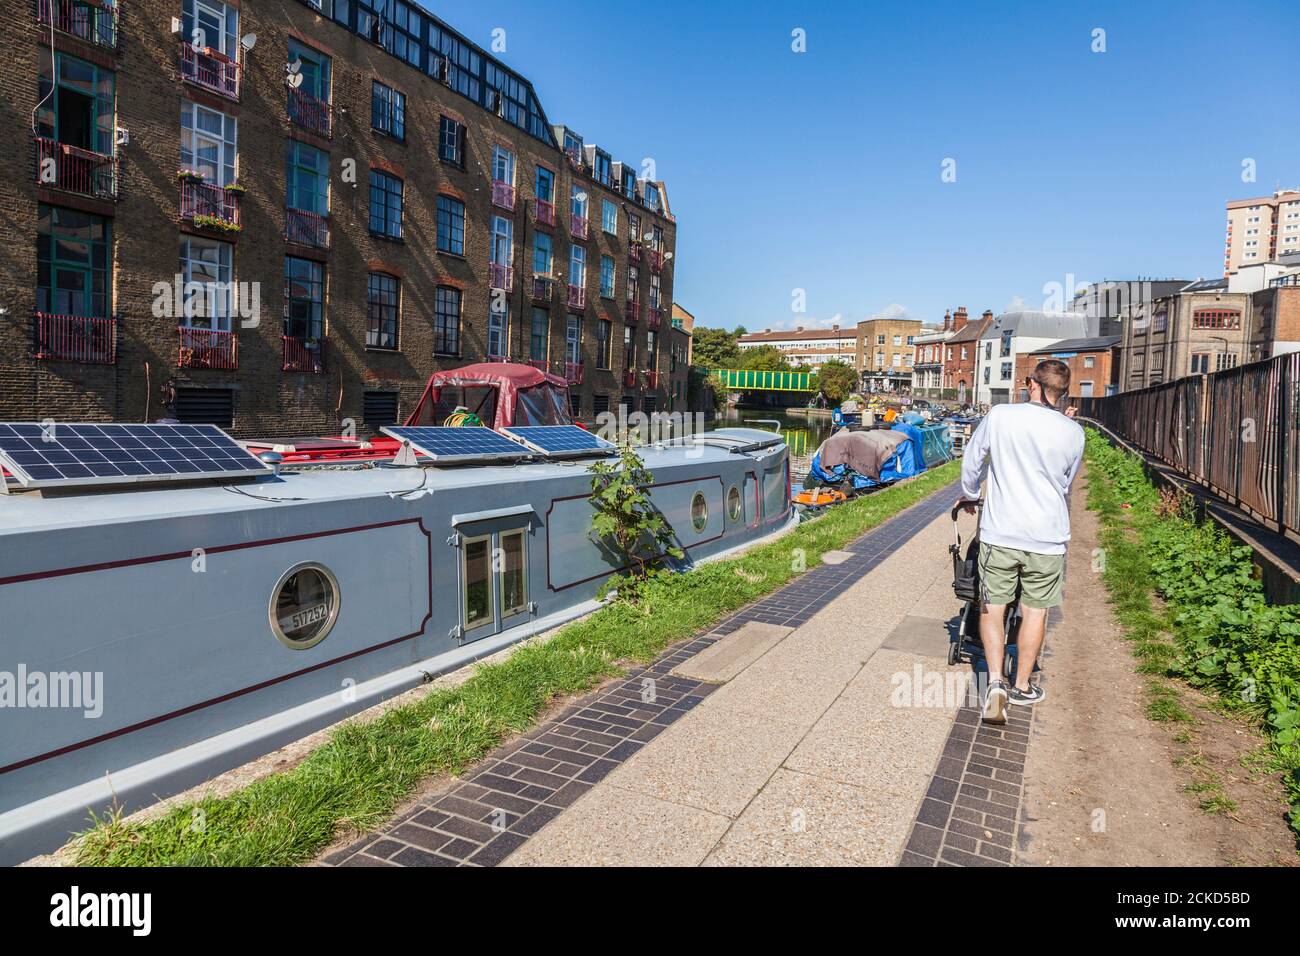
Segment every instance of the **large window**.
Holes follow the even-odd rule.
[[[287,204],[289,208],[323,215],[329,214],[328,154],[306,144],[288,139],[286,147],[286,162]]]
[[[464,202],[449,196],[439,195],[437,201],[437,246],[439,250],[457,255],[464,255],[465,213]]]
[[[580,245],[574,244],[570,246],[569,284],[578,288],[585,288],[585,272],[586,264],[585,257],[586,249]]]
[[[615,266],[614,259],[609,256],[602,255],[600,261],[600,294],[602,298],[613,299],[615,294]]]
[[[183,39],[197,49],[210,48],[232,59],[237,56],[238,10],[218,0],[182,0],[182,27]]]
[[[38,209],[37,233],[38,257],[37,310],[53,314],[103,318],[110,315],[110,219],[64,208],[41,205]]]
[[[36,117],[37,135],[77,148],[108,155],[114,154],[115,124],[114,99],[115,77],[114,72],[62,53],[56,54],[52,66],[49,50],[42,48],[39,54],[40,59]]]
[[[645,368],[649,370],[654,370],[657,366],[658,334],[652,329],[647,331],[645,363]]]
[[[192,169],[202,173],[206,184],[219,187],[223,187],[236,181],[237,131],[237,119],[188,100],[183,100],[181,110],[181,145],[180,164],[182,168]]]
[[[370,273],[368,277],[367,300],[368,316],[366,346],[372,348],[394,350],[398,349],[398,332],[400,308],[400,283],[397,278],[383,273]]]
[[[285,290],[284,335],[311,341],[320,341],[324,336],[324,266],[311,260],[288,256],[285,259]]]
[[[494,357],[505,357],[507,353],[507,331],[509,320],[509,303],[498,297],[493,297],[488,319],[488,331],[487,354]]]
[[[573,217],[586,220],[589,200],[587,193],[576,185],[571,185],[571,213]]]
[[[549,326],[549,313],[545,308],[533,307],[530,331],[530,343],[529,358],[534,361],[545,362],[548,358]]]
[[[649,306],[652,310],[660,308],[660,275],[652,273],[650,277]]]
[[[400,140],[405,140],[405,94],[377,81],[372,81],[372,128]]]
[[[1240,311],[1228,309],[1196,309],[1193,314],[1192,328],[1197,329],[1224,329],[1233,330],[1240,329]]]
[[[184,311],[179,324],[185,327],[231,332],[232,298],[232,248],[230,244],[183,234],[180,242],[179,261],[180,271],[184,285]]]
[[[618,221],[617,206],[612,202],[608,200],[602,200],[602,230],[607,233],[617,235],[617,225]]]
[[[440,160],[465,168],[464,151],[465,127],[457,121],[443,115],[440,119],[439,154]]]
[[[493,180],[513,186],[515,182],[515,155],[500,145],[494,147],[493,154]]]
[[[581,364],[582,317],[570,314],[566,321],[566,362],[576,365]]]
[[[371,232],[384,237],[398,239],[402,238],[402,207],[403,185],[402,180],[386,172],[372,169],[370,175],[370,210],[369,227]]]
[[[626,293],[627,300],[631,302],[639,302],[639,268],[636,266],[629,266]]]
[[[437,25],[430,22],[428,36],[428,72],[471,100],[481,103],[481,86],[482,58],[468,43],[456,34],[442,29]]]
[[[494,216],[492,220],[492,232],[490,250],[490,262],[499,266],[508,267],[513,264],[513,222],[508,218],[501,216]]]
[[[625,370],[631,370],[635,368],[636,356],[636,349],[634,336],[632,326],[624,326],[624,349],[625,357],[624,366]]]
[[[533,271],[536,276],[550,276],[552,271],[552,236],[537,231],[534,235],[534,252]]]
[[[545,167],[537,166],[535,181],[535,196],[538,200],[549,203],[554,203],[554,173]]]
[[[610,369],[612,345],[612,324],[609,320],[599,319],[596,324],[596,351],[595,360],[597,369]]]
[[[462,303],[462,292],[454,287],[438,286],[435,291],[434,352],[438,354],[458,356],[460,351],[459,340]]]

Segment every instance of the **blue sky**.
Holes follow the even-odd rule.
[[[430,0],[429,9],[487,48],[494,28],[505,29],[504,61],[531,79],[552,123],[565,123],[627,162],[653,158],[679,223],[674,298],[706,325],[754,329],[851,323],[891,311],[932,322],[954,306],[1001,311],[1017,300],[1041,307],[1046,283],[1088,279],[1220,275],[1226,201],[1300,185],[1300,129],[1288,97],[1298,10],[1291,0],[1132,2],[735,3],[666,1],[651,3]],[[791,30],[806,30],[806,53],[793,53]],[[806,313],[792,312],[793,289],[806,289]],[[956,181],[941,182],[942,162],[955,159]],[[1256,182],[1242,181],[1244,159],[1255,160]],[[1096,28],[1105,30],[1105,53],[1091,51]]]

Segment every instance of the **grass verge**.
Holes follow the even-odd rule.
[[[1253,572],[1249,549],[1238,545],[1212,523],[1198,521],[1190,500],[1173,492],[1158,492],[1150,481],[1140,459],[1111,445],[1098,431],[1087,429],[1088,506],[1100,516],[1100,569],[1118,619],[1147,680],[1147,716],[1160,723],[1192,725],[1195,721],[1181,701],[1179,688],[1185,684],[1215,693],[1213,709],[1254,723],[1268,737],[1267,758],[1252,758],[1284,776],[1292,830],[1300,836],[1300,605],[1269,605]],[[1232,813],[1236,805],[1221,791],[1217,775],[1198,772],[1188,789],[1201,795],[1200,807],[1207,813]],[[1195,733],[1184,728],[1174,736],[1179,742],[1192,743]]]
[[[291,865],[306,862],[348,829],[365,830],[382,823],[419,780],[433,773],[458,773],[510,736],[528,729],[555,698],[584,691],[623,671],[619,661],[649,661],[666,647],[711,626],[731,612],[780,587],[803,570],[818,565],[822,553],[839,547],[957,479],[960,462],[951,462],[918,477],[839,506],[777,540],[751,549],[741,556],[704,565],[686,574],[655,577],[643,586],[637,605],[618,601],[562,629],[551,640],[524,645],[503,662],[480,666],[468,681],[389,711],[372,721],[351,723],[335,729],[328,741],[291,770],[267,776],[228,796],[179,805],[158,819],[131,824],[114,815],[98,821],[79,839],[75,854],[78,865]]]

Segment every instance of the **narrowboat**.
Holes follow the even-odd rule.
[[[351,438],[255,443],[229,451],[234,441],[211,425],[64,425],[55,442],[39,447],[30,426],[0,425],[0,460],[7,470],[0,507],[0,863],[13,863],[58,846],[87,823],[88,813],[116,804],[130,811],[194,785],[455,668],[598,608],[599,587],[620,568],[620,558],[591,536],[590,463],[609,453],[601,441],[547,444],[552,431],[573,430],[564,379],[527,367],[497,364],[436,375],[408,423],[363,442]],[[639,450],[655,478],[649,496],[671,525],[690,565],[760,541],[793,523],[787,446],[771,431],[729,428],[659,440]],[[152,456],[151,441],[173,460],[201,450],[252,477],[129,476],[126,459]],[[65,451],[97,474],[95,480],[32,480]],[[455,440],[451,455],[419,431],[452,407],[481,426],[432,429]],[[119,477],[86,460],[122,461]]]

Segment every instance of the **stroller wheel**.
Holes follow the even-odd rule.
[[[1003,676],[1009,680],[1014,677],[1015,665],[1016,663],[1011,654],[1005,654],[1003,660]]]
[[[949,666],[957,665],[960,661],[961,657],[961,647],[960,640],[951,643],[948,650],[947,661]]]

